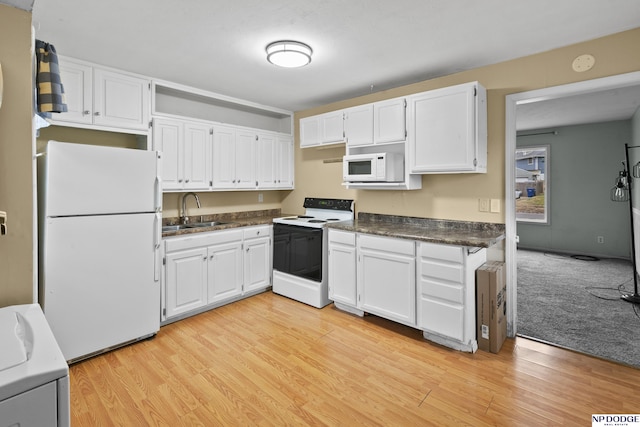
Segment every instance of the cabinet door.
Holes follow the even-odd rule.
[[[384,238],[369,236],[360,236],[358,243],[358,252],[359,256],[358,269],[358,281],[361,294],[360,303],[360,308],[367,312],[408,325],[415,326],[415,280],[416,276],[415,263],[415,255],[408,255],[400,252],[409,252],[414,242],[400,239]]]
[[[413,118],[411,122],[410,143],[411,173],[474,171],[477,165],[476,138],[476,105],[475,86],[466,84],[427,92],[410,98],[411,107]]]
[[[367,104],[365,105],[351,108],[346,111],[345,116],[345,133],[348,147],[352,147],[373,144],[374,120],[373,104]]]
[[[235,128],[223,126],[214,126],[213,132],[213,188],[235,188]]]
[[[169,318],[198,308],[207,304],[207,252],[205,248],[198,248],[189,250],[179,251],[167,254],[166,259],[166,317]]]
[[[184,189],[198,190],[197,189],[205,190],[209,188],[211,177],[210,178],[211,164],[211,141],[210,126],[197,123],[185,123],[184,128]]]
[[[320,117],[321,135],[321,143],[335,143],[344,141],[344,115],[342,110],[324,114]]]
[[[207,251],[209,260],[208,265],[208,304],[213,303],[241,295],[242,291],[242,242],[239,241],[210,246]]]
[[[243,130],[236,131],[235,148],[235,188],[253,188],[257,187],[255,175],[255,169],[256,165],[255,158],[255,147],[257,136],[255,132]]]
[[[329,250],[328,261],[328,276],[329,298],[334,301],[355,307],[357,306],[357,262],[355,242],[355,234],[333,230],[329,230],[328,246]]]
[[[374,103],[373,107],[374,111],[374,143],[383,143],[404,141],[406,138],[406,100],[402,98]]]
[[[269,235],[259,238],[248,239],[244,241],[244,293],[265,288],[271,285],[271,267],[271,248]]]
[[[93,89],[92,67],[84,64],[76,63],[71,60],[64,58],[60,58],[59,68],[62,82],[64,86],[65,96],[68,111],[63,113],[52,113],[52,119],[60,121],[91,124],[93,117],[92,93]]]
[[[301,148],[319,145],[321,141],[320,130],[320,120],[319,116],[313,116],[301,119],[300,119],[299,123],[300,129],[300,146]]]
[[[276,140],[275,161],[275,184],[277,188],[291,189],[294,187],[293,170],[294,166],[293,147],[293,139],[290,137],[282,136],[278,136]]]
[[[150,101],[150,81],[145,79],[98,68],[94,68],[94,124],[99,125],[144,130],[148,129]]]
[[[154,150],[162,151],[162,180],[163,190],[178,190],[183,188],[184,165],[183,152],[183,143],[182,139],[183,131],[183,124],[179,121],[160,119],[154,119],[153,124],[153,144]]]
[[[278,166],[276,150],[276,139],[275,135],[264,134],[260,134],[256,144],[256,178],[259,188],[275,188],[277,184],[276,185],[277,168]]]

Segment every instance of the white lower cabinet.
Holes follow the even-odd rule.
[[[208,260],[208,268],[207,277],[208,281],[207,292],[207,298],[208,304],[211,304],[241,295],[243,283],[242,258],[242,235],[232,236],[232,240],[228,242],[214,245],[207,248]]]
[[[411,240],[365,235],[359,235],[357,243],[358,263],[357,279],[360,291],[360,308],[364,311],[370,313],[411,326],[415,326],[415,316],[416,312],[415,303],[416,294],[415,289],[415,242]]]
[[[333,300],[337,305],[343,304],[354,308],[358,305],[357,296],[357,274],[356,233],[329,229],[328,238],[328,264],[329,262],[328,275],[329,299]]]
[[[265,289],[271,286],[272,253],[271,246],[271,226],[261,226],[259,227],[251,227],[244,230],[244,253],[243,257],[244,275],[244,291],[248,292]]]
[[[168,318],[176,316],[202,307],[207,304],[207,252],[206,248],[197,248],[195,249],[188,249],[171,251],[167,251],[166,258],[165,278],[166,300],[166,310],[163,314]]]
[[[165,264],[163,283],[163,303],[161,320],[165,323],[207,310],[265,290],[271,285],[271,225],[238,228],[173,237],[164,240]]]
[[[329,229],[328,246],[329,297],[338,308],[361,316],[369,313],[422,330],[425,338],[443,345],[463,351],[473,352],[477,351],[475,300],[475,272],[486,260],[486,249],[424,242]]]
[[[464,247],[421,242],[418,246],[417,293],[418,327],[423,330],[426,338],[460,350],[475,352],[477,348],[476,331],[475,292],[475,270],[486,261],[486,249],[476,249],[472,250]]]

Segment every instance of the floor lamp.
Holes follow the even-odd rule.
[[[633,178],[630,169],[629,154],[630,149],[640,148],[640,146],[630,146],[625,143],[625,156],[626,162],[622,162],[624,167],[619,173],[618,177],[614,186],[611,190],[611,200],[619,202],[629,202],[629,207],[631,231],[631,253],[633,269],[634,288],[633,293],[628,294],[624,294],[620,297],[626,301],[636,304],[640,304],[640,295],[638,291],[638,276],[636,262],[635,237],[634,226],[632,180],[635,178],[640,178],[640,161],[633,166]]]

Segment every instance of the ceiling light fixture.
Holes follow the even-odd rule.
[[[308,45],[296,41],[284,40],[271,43],[266,47],[267,59],[269,62],[275,65],[288,68],[293,68],[305,66],[311,62],[312,49]]]

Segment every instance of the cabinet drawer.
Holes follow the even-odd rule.
[[[429,296],[444,300],[450,301],[459,304],[464,304],[464,293],[465,289],[462,284],[445,283],[427,279],[423,277],[419,281],[418,294],[424,296]]]
[[[270,230],[271,226],[259,226],[257,227],[251,227],[244,229],[244,239],[248,239],[260,237],[270,236]]]
[[[209,232],[196,233],[187,237],[172,237],[165,239],[165,251],[169,252],[191,248],[207,246],[234,241],[242,241],[243,237],[243,230],[239,229],[230,230]]]
[[[424,257],[444,260],[452,262],[463,263],[463,247],[458,246],[437,244],[425,242],[421,242],[419,249],[419,256]]]
[[[431,332],[460,341],[464,340],[464,309],[462,306],[435,301],[427,298],[421,298],[418,303],[420,306],[419,310],[420,314],[418,321],[420,328]]]
[[[459,264],[443,262],[435,262],[429,259],[420,258],[419,263],[419,272],[422,277],[428,277],[459,283],[464,283],[464,272],[463,265]]]
[[[354,246],[356,242],[356,238],[355,233],[335,230],[329,230],[329,243],[340,243],[345,245]]]
[[[361,249],[367,249],[381,251],[388,253],[393,253],[411,256],[415,256],[415,241],[411,240],[396,238],[381,237],[364,234],[360,234],[358,242],[358,247]]]

